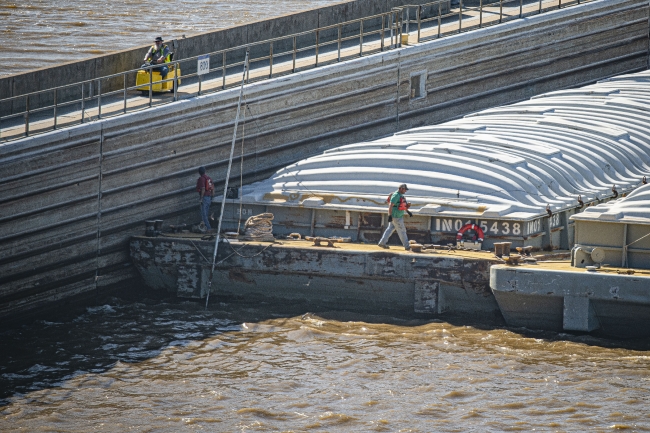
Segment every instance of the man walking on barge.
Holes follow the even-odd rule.
[[[385,249],[388,249],[387,243],[391,235],[396,231],[405,249],[409,252],[410,246],[403,218],[405,213],[409,211],[410,203],[407,203],[404,194],[408,189],[406,184],[401,184],[398,190],[392,194],[389,199],[388,215],[388,225],[379,242],[378,246]]]
[[[214,187],[212,179],[206,175],[206,171],[204,167],[200,166],[198,170],[200,176],[197,181],[196,189],[200,196],[200,201],[199,201],[202,220],[207,230],[212,230],[209,221],[209,210],[214,194]]]

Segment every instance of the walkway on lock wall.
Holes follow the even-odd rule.
[[[406,17],[396,26],[385,28],[383,34],[379,31],[368,32],[368,36],[339,38],[339,48],[330,44],[300,56],[276,63],[274,57],[270,63],[268,57],[257,60],[258,65],[252,64],[247,78],[247,82],[254,82],[297,72],[387,50],[399,48],[404,45],[428,41],[509,21],[580,4],[580,0],[568,2],[560,0],[511,0],[507,2],[499,1],[486,6],[468,7],[457,7],[446,14],[437,14],[432,17],[419,17],[419,11],[408,10]],[[238,85],[242,78],[241,63],[228,66],[227,74],[205,80],[199,80],[196,74],[180,75],[182,83],[175,92],[161,93],[136,90],[134,86],[105,96],[89,95],[84,103],[68,104],[67,108],[61,106],[55,116],[52,108],[32,113],[0,117],[0,143],[96,120],[150,108],[201,95],[220,91]],[[437,8],[442,2],[438,1],[424,5],[419,8]],[[222,70],[218,67],[210,70],[214,76]],[[397,35],[399,28],[408,39]],[[187,59],[178,61],[182,68]],[[361,39],[363,43],[352,43]],[[285,52],[282,58],[288,57]],[[382,15],[389,16],[393,12]],[[277,39],[287,39],[291,36]],[[135,75],[136,70],[130,72]]]

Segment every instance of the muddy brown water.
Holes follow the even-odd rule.
[[[336,0],[272,0],[268,1],[244,0],[236,2],[220,0],[183,0],[160,2],[133,0],[96,0],[88,3],[75,0],[0,0],[0,40],[2,47],[2,59],[0,63],[0,76],[21,73],[40,68],[47,67],[152,43],[153,39],[160,35],[166,40],[170,40],[269,18],[338,3]]]
[[[578,431],[650,431],[650,340],[618,341],[583,335],[559,334],[464,323],[335,312],[309,312],[306,305],[241,304],[217,298],[207,311],[199,303],[143,298],[137,301],[116,297],[64,316],[5,325],[0,333],[0,431],[51,432],[166,432],[199,431],[222,432],[276,431],[353,432]]]

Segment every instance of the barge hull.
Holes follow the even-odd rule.
[[[597,330],[607,335],[624,338],[646,337],[650,335],[650,275],[637,275],[597,272],[588,272],[584,270],[561,270],[544,268],[520,267],[515,268],[500,265],[490,268],[490,285],[505,320],[509,326],[556,331],[576,331],[589,332]]]
[[[494,261],[484,254],[484,258],[436,253],[409,253],[395,249],[391,251],[378,250],[375,245],[349,244],[343,248],[313,247],[305,242],[289,242],[281,244],[246,243],[220,244],[211,290],[212,294],[242,297],[247,299],[266,298],[289,302],[305,301],[317,308],[406,315],[417,314],[436,316],[443,314],[466,315],[476,319],[502,320],[498,306],[489,288],[489,266]],[[134,237],[131,242],[131,256],[136,267],[149,287],[174,293],[181,298],[199,299],[205,298],[209,285],[213,244],[209,241],[163,237]]]

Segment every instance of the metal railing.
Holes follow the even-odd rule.
[[[186,92],[185,98],[229,88],[228,73],[234,78],[243,66],[243,54],[247,49],[258,55],[250,59],[250,67],[246,79],[250,82],[250,71],[254,70],[252,80],[263,80],[368,54],[401,47],[403,42],[402,34],[410,34],[410,25],[417,25],[417,43],[502,22],[506,19],[525,17],[524,0],[499,0],[485,4],[481,0],[477,7],[464,7],[461,0],[458,10],[447,10],[448,0],[438,0],[419,5],[406,5],[387,12],[298,33],[172,61],[166,64],[175,75],[160,82],[153,80],[153,73],[160,65],[148,66],[62,86],[2,99],[0,104],[20,105],[17,112],[0,117],[0,141],[7,141],[62,128],[154,106],[154,84],[173,82],[173,92],[155,101],[157,105],[179,100],[178,80],[190,80],[191,84],[199,84],[196,92]],[[186,65],[190,71],[199,58],[207,56],[211,59],[218,59],[217,66],[208,70],[206,75],[199,75],[198,71],[184,75],[178,73]],[[557,5],[542,9],[542,0],[528,0],[526,4],[528,15],[581,3],[577,0],[562,4],[562,0],[553,0]],[[148,84],[130,85],[138,71],[143,70],[149,75]],[[519,15],[504,15],[504,4],[519,3]],[[47,99],[46,104],[30,109],[30,99]],[[143,103],[142,98],[135,99],[134,93],[139,90],[149,98]],[[463,14],[473,17],[463,28]],[[62,111],[67,108],[72,118],[66,120]],[[205,77],[209,77],[212,86],[204,88]],[[60,103],[59,98],[62,93],[71,99]],[[531,5],[538,2],[540,7],[531,11]],[[484,23],[484,14],[489,14],[491,19]],[[423,35],[423,28],[428,28],[429,36]],[[31,127],[38,122],[38,131]],[[102,91],[102,87],[112,89],[118,90]],[[48,111],[52,112],[51,116],[43,115]],[[3,128],[8,122],[13,124]]]

